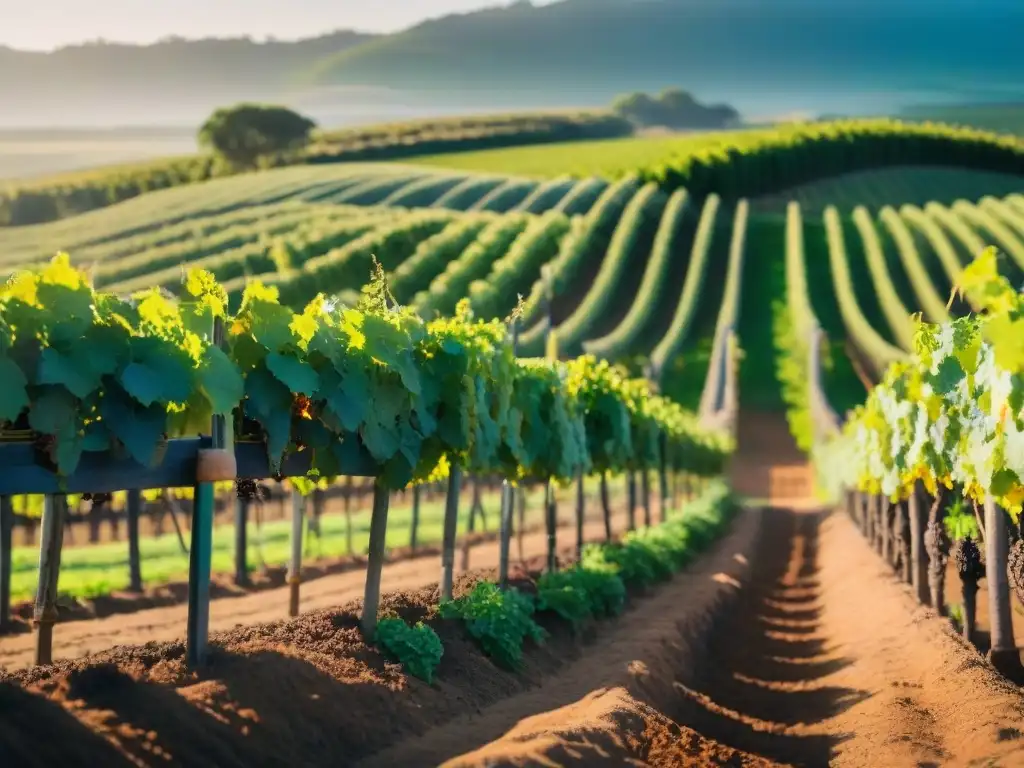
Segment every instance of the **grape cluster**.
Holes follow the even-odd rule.
[[[969,537],[959,542],[955,550],[954,555],[958,573],[962,581],[975,582],[985,577],[985,567],[980,550],[975,541]]]
[[[236,479],[235,484],[236,497],[240,499],[262,502],[270,499],[270,488],[266,484],[260,483],[253,479]]]

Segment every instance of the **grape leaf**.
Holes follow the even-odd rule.
[[[209,346],[204,352],[198,370],[198,384],[202,392],[209,401],[214,413],[226,415],[230,413],[241,401],[245,393],[245,382],[237,368],[224,351],[216,346]]]
[[[75,423],[77,411],[77,404],[74,396],[63,387],[59,386],[48,386],[32,403],[29,415],[29,423],[32,429],[42,434],[55,435],[65,428]]]
[[[100,376],[92,371],[88,360],[89,350],[80,345],[68,354],[64,354],[51,347],[42,350],[39,361],[38,382],[42,384],[62,385],[77,397],[84,398],[99,387],[101,382]]]
[[[291,355],[287,355],[276,352],[270,352],[265,359],[265,364],[278,380],[285,384],[292,393],[301,394],[308,396],[314,395],[320,387],[320,381],[318,373],[308,364]]]
[[[125,447],[131,457],[144,466],[152,466],[158,444],[162,441],[167,419],[165,411],[158,405],[144,406],[132,401],[129,395],[115,388],[111,388],[105,392],[100,408],[100,412],[109,430]]]
[[[29,405],[29,398],[26,390],[27,380],[22,370],[15,362],[5,355],[0,355],[0,422],[14,422],[22,411]]]

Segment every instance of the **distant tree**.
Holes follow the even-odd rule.
[[[689,92],[676,88],[664,89],[656,98],[644,93],[631,93],[617,98],[613,103],[612,108],[615,112],[641,127],[663,127],[675,129],[704,129],[725,128],[739,121],[739,113],[729,105],[704,105],[697,101]]]
[[[661,118],[661,110],[659,102],[646,93],[634,92],[616,98],[613,102],[612,109],[620,115],[642,126],[658,125]]]
[[[241,104],[216,110],[201,127],[199,133],[199,143],[209,148],[232,164],[241,167],[256,167],[262,158],[299,149],[308,143],[310,133],[317,127],[313,121],[287,108],[273,105]]]

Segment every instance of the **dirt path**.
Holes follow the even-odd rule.
[[[817,515],[781,515],[766,535],[753,585],[742,606],[718,634],[703,677],[680,689],[686,696],[676,715],[711,738],[781,762],[802,765],[896,766],[1024,764],[1024,703],[1020,690],[1002,680],[934,614],[918,606],[870,550],[847,517],[836,513],[822,523]]]
[[[999,677],[934,614],[916,605],[906,589],[890,576],[845,516],[771,511],[766,516],[751,569],[736,565],[736,555],[755,548],[734,537],[701,571],[664,589],[571,667],[539,688],[491,706],[474,719],[451,724],[367,760],[365,766],[412,765],[492,766],[535,764],[582,765],[746,765],[855,766],[1024,765],[1024,695]],[[714,604],[733,597],[710,637],[699,631],[715,615]],[[714,590],[708,575],[718,583],[744,584],[739,590]]]
[[[70,622],[55,627],[54,655],[57,660],[92,655],[115,646],[182,639],[185,633],[187,605],[182,604],[91,620]],[[237,597],[211,600],[210,631],[215,632],[231,629],[240,625],[268,622],[287,618],[288,586]],[[302,613],[338,606],[363,596],[365,570],[355,570],[324,577],[302,585],[300,608]],[[438,581],[440,573],[440,558],[433,555],[396,562],[385,566],[382,578],[382,593],[413,590]],[[33,634],[0,637],[0,668],[21,669],[32,664],[35,638]],[[476,569],[497,567],[499,552],[498,541],[479,543],[471,549],[469,567]],[[546,533],[532,532],[523,537],[524,556],[529,558],[546,552]],[[587,539],[593,541],[604,539],[603,521],[592,517],[587,522],[584,532]],[[565,526],[559,529],[558,537],[561,547],[574,541],[575,529]],[[613,530],[625,530],[625,512],[613,517]],[[457,551],[456,568],[462,566],[461,548]],[[512,541],[512,559],[518,556],[517,543]]]

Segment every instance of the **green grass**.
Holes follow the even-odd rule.
[[[126,541],[66,548],[62,556],[59,591],[75,597],[88,598],[125,589],[128,585],[128,562]],[[140,543],[142,576],[145,584],[151,586],[187,580],[188,556],[182,553],[176,536],[171,533],[157,538],[143,538]],[[278,520],[262,525],[262,535],[257,534],[255,523],[250,521],[247,560],[251,571],[260,568],[260,553],[266,566],[286,565],[290,555],[291,520]],[[346,548],[346,520],[342,514],[329,514],[321,518],[321,538],[306,536],[309,557],[335,558],[350,554]],[[12,562],[12,592],[14,600],[31,599],[37,586],[38,547],[14,547]],[[411,517],[410,496],[404,501],[395,500],[389,513],[386,547],[392,549],[408,545]],[[234,573],[234,526],[217,526],[214,532],[212,569],[216,573]],[[432,503],[422,502],[418,539],[423,546],[441,542],[444,505],[443,500]],[[356,553],[365,554],[369,541],[370,510],[353,512],[353,539]],[[489,531],[497,527],[498,494],[488,494],[483,497]],[[460,509],[460,531],[464,531],[468,522],[469,505],[464,501]]]
[[[110,542],[101,544],[65,548],[62,555],[59,592],[78,598],[90,598],[126,589],[129,585],[127,542]],[[146,537],[140,540],[141,567],[144,584],[149,587],[187,580],[189,558],[181,550],[174,532],[158,537]],[[260,535],[251,515],[247,561],[251,572],[262,566],[284,566],[290,557],[291,520],[280,520],[264,523]],[[321,517],[321,539],[306,534],[304,548],[307,563],[320,558],[329,559],[349,555],[346,544],[346,518],[338,512]],[[12,551],[12,600],[32,600],[37,584],[38,546],[17,546]],[[393,497],[388,519],[386,547],[390,550],[408,545],[411,519],[411,495]],[[421,501],[418,541],[422,547],[441,543],[444,497],[435,502]],[[212,571],[216,573],[234,573],[234,525],[221,525],[214,529]],[[352,513],[354,550],[361,555],[366,553],[369,539],[370,509],[362,509]],[[500,492],[483,492],[482,501],[487,517],[487,531],[496,531],[498,524]],[[540,492],[527,490],[527,525],[539,524],[542,518],[539,504]],[[587,516],[599,515],[596,480],[587,483]],[[470,507],[468,494],[464,494],[460,504],[459,533],[466,532]],[[569,499],[575,499],[575,490],[561,492],[560,517],[565,520],[572,513]],[[614,499],[624,497],[624,478],[611,478],[610,489]],[[478,517],[475,531],[484,530]]]
[[[659,161],[678,152],[692,151],[706,146],[719,144],[724,139],[742,132],[731,132],[642,136],[619,139],[572,142],[556,144],[427,156],[409,160],[410,164],[483,172],[516,174],[547,178],[552,178],[566,174],[585,176],[617,176]]]

